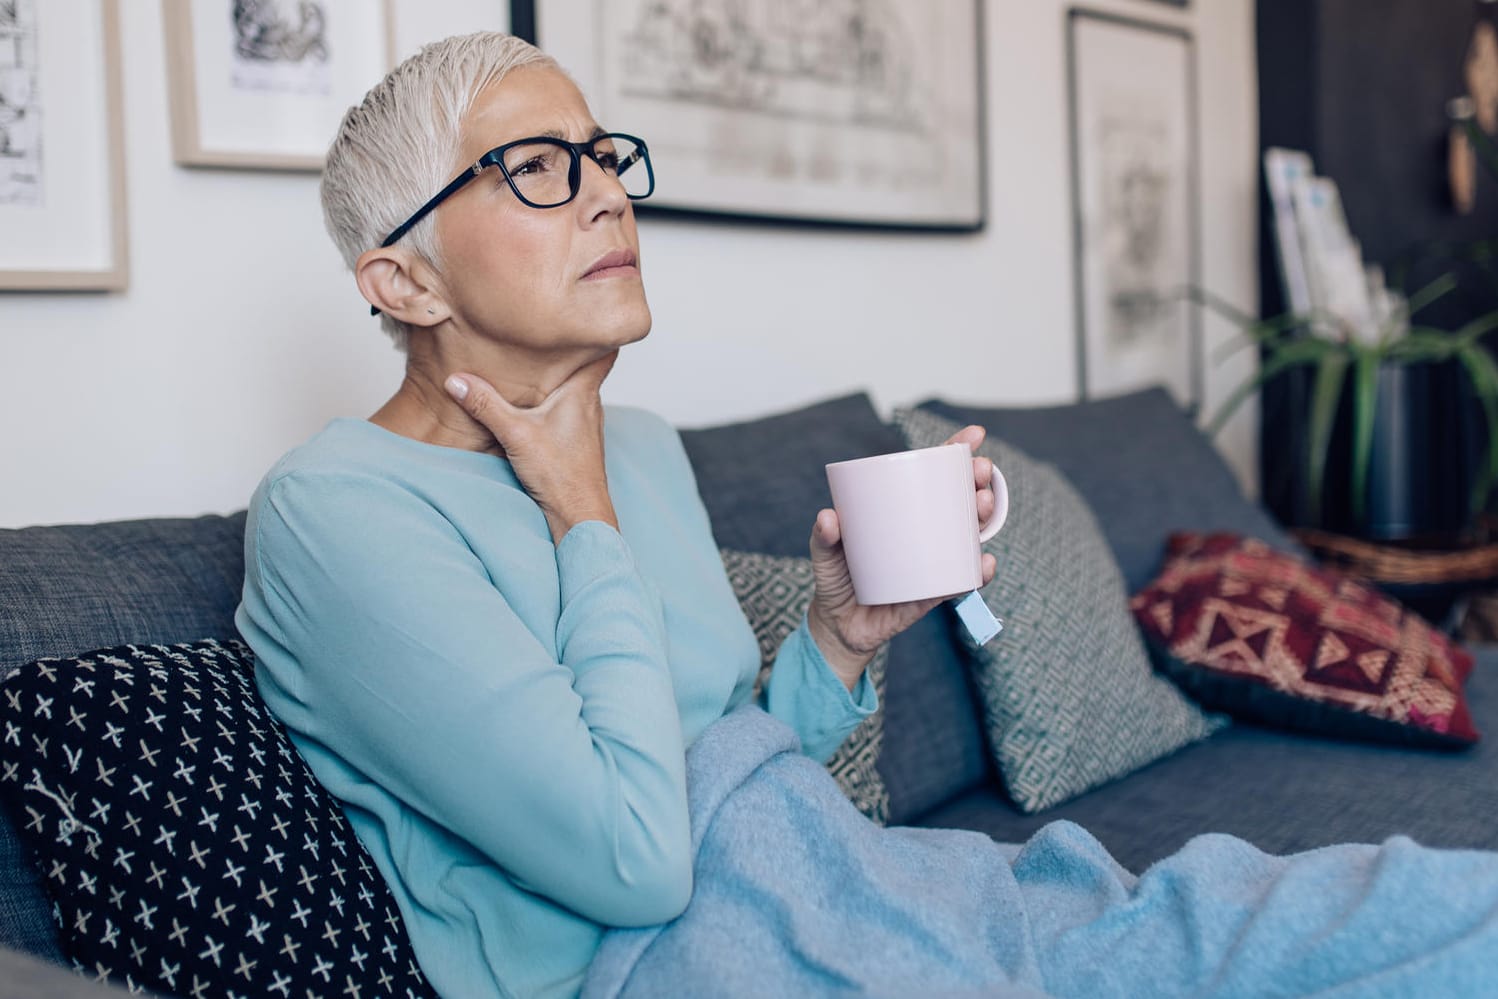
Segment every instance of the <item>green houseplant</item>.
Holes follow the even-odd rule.
[[[1261,356],[1261,368],[1232,392],[1214,416],[1208,431],[1215,433],[1250,395],[1270,381],[1304,368],[1310,375],[1308,414],[1301,431],[1307,497],[1314,516],[1324,516],[1324,492],[1335,423],[1344,407],[1349,431],[1345,464],[1350,481],[1346,483],[1353,521],[1360,524],[1365,518],[1379,396],[1380,371],[1390,366],[1449,363],[1458,366],[1479,408],[1485,443],[1478,467],[1472,476],[1467,517],[1476,518],[1498,479],[1498,363],[1482,338],[1498,327],[1498,309],[1477,316],[1453,331],[1415,323],[1421,312],[1456,287],[1456,279],[1448,273],[1425,286],[1372,337],[1361,336],[1331,314],[1283,315],[1259,321],[1210,293],[1198,290],[1191,297],[1236,324],[1245,335],[1237,346],[1258,346]]]

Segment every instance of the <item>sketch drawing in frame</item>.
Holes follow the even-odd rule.
[[[318,171],[344,112],[384,75],[393,62],[392,20],[389,0],[164,0],[174,155],[183,165]]]
[[[975,0],[928,0],[919,4],[849,0],[789,0],[752,4],[729,0],[511,0],[512,28],[551,54],[575,77],[603,127],[639,134],[649,144],[659,186],[643,209],[752,219],[900,228],[973,231],[982,228],[985,213],[979,3]]]
[[[1182,406],[1193,411],[1202,400],[1200,311],[1186,297],[1200,283],[1196,80],[1193,39],[1186,30],[1075,8],[1068,15],[1068,37],[1079,393],[1083,399],[1114,395],[1154,385],[1164,385]]]
[[[0,290],[121,291],[127,284],[127,246],[120,57],[119,13],[116,0],[0,0],[0,235]]]

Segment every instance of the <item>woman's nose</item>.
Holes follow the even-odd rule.
[[[617,175],[604,168],[592,154],[584,154],[583,159],[579,201],[586,200],[591,215],[622,212],[629,200],[622,182]]]

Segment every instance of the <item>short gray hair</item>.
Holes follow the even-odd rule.
[[[345,114],[326,159],[320,188],[325,225],[351,271],[361,253],[373,248],[447,183],[458,168],[462,120],[478,94],[516,68],[535,64],[560,69],[552,58],[518,37],[498,32],[480,32],[431,43],[393,69]],[[402,237],[409,247],[435,266],[441,262],[433,218],[429,215]],[[409,328],[388,315],[381,315],[382,326],[401,351],[408,348]]]

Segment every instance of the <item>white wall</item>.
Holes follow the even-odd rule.
[[[172,163],[160,3],[122,0],[131,281],[128,293],[113,295],[0,294],[0,526],[230,511],[244,506],[258,478],[277,456],[335,415],[366,415],[398,384],[400,360],[375,327],[321,227],[315,176],[188,170]],[[1012,405],[1073,399],[1075,367],[1065,80],[1065,0],[985,0],[990,223],[981,234],[952,236],[839,233],[647,220],[641,231],[655,330],[644,344],[625,352],[605,391],[610,401],[646,405],[684,426],[758,415],[864,387],[883,409],[939,393],[955,400]],[[1095,7],[1189,26],[1196,32],[1201,85],[1204,281],[1218,293],[1252,308],[1256,285],[1253,0],[1198,0],[1188,12],[1141,0],[1096,0]],[[395,0],[400,53],[447,33],[505,24],[503,0]],[[1253,463],[1254,416],[1246,412],[1218,441],[1247,483]],[[1246,356],[1233,367],[1208,364],[1208,409],[1245,373]],[[1209,319],[1208,345],[1224,342],[1231,331]]]

